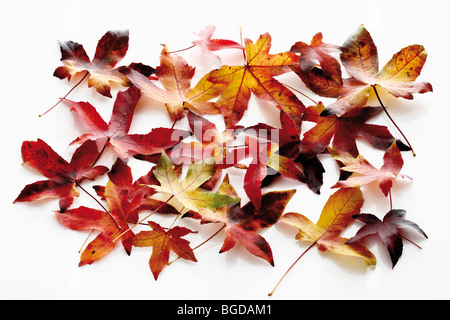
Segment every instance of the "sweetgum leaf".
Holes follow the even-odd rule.
[[[137,154],[147,155],[158,154],[162,151],[174,146],[185,136],[189,136],[188,132],[182,130],[167,128],[155,128],[147,134],[130,134],[128,133],[135,110],[141,96],[140,90],[133,86],[126,90],[119,92],[115,101],[111,116],[109,123],[106,123],[98,113],[94,106],[87,102],[76,102],[69,100],[65,100],[66,104],[78,115],[82,123],[89,133],[83,135],[74,140],[71,144],[81,143],[87,140],[95,141],[100,140],[108,146],[112,146],[119,157],[124,161],[128,161],[130,155]]]
[[[297,190],[288,190],[286,191],[275,191],[263,194],[261,197],[261,206],[258,210],[251,201],[241,207],[240,202],[232,204],[214,211],[205,209],[199,210],[200,218],[203,223],[214,222],[221,222],[225,224],[225,239],[222,247],[220,253],[225,252],[234,247],[237,242],[241,243],[250,253],[267,261],[273,266],[274,262],[271,247],[264,238],[256,233],[258,230],[270,227],[275,224],[283,213],[287,204]],[[236,191],[229,182],[228,174],[226,174],[218,190],[219,193],[233,198],[238,199],[238,195]]]
[[[225,195],[214,192],[209,192],[201,188],[202,184],[209,180],[215,173],[215,163],[213,158],[207,159],[190,165],[185,177],[181,182],[175,171],[175,167],[172,161],[163,150],[160,160],[154,171],[154,175],[161,185],[151,185],[157,192],[169,195],[180,203],[189,210],[198,211],[202,208],[205,208],[213,210],[240,201]]]
[[[301,214],[292,212],[283,215],[280,221],[299,229],[296,240],[317,244],[319,251],[330,251],[339,254],[359,257],[363,258],[367,266],[376,265],[376,258],[365,246],[358,242],[346,244],[347,239],[339,236],[353,221],[352,216],[359,213],[364,201],[362,194],[359,188],[343,188],[331,195],[324,207],[317,223],[313,223],[305,216]]]
[[[154,230],[150,231],[142,231],[134,236],[132,242],[133,246],[138,247],[152,247],[152,253],[149,261],[149,265],[155,280],[157,280],[160,273],[168,264],[170,251],[174,252],[181,258],[192,261],[197,262],[193,251],[189,245],[189,241],[182,238],[184,236],[192,232],[192,231],[186,228],[178,226],[171,228],[167,231],[155,222],[149,221],[148,224]]]
[[[46,143],[40,139],[36,141],[24,141],[22,144],[22,154],[23,164],[31,167],[38,171],[43,175],[49,179],[26,185],[14,202],[26,202],[43,199],[54,198],[60,198],[59,204],[61,212],[64,212],[73,202],[74,197],[79,196],[78,186],[84,179],[93,180],[97,177],[102,175],[109,170],[104,166],[93,166],[99,154],[96,144],[91,141],[87,141],[80,146],[74,153],[70,163],[65,160],[60,156]]]
[[[246,60],[243,66],[230,66],[224,65],[221,69],[213,70],[209,75],[208,80],[216,84],[225,84],[226,86],[216,103],[225,120],[225,124],[227,128],[232,128],[241,120],[248,107],[249,100],[252,93],[257,97],[270,103],[286,113],[294,122],[297,130],[300,131],[301,125],[301,118],[305,108],[301,101],[288,89],[279,82],[274,77],[290,71],[289,66],[297,63],[297,58],[294,52],[284,52],[276,54],[269,54],[272,39],[269,33],[264,33],[254,44],[250,39],[245,39],[245,50]]]
[[[402,232],[403,229],[410,228],[414,229],[426,238],[429,238],[422,229],[415,223],[404,218],[406,211],[401,209],[391,209],[384,217],[382,221],[372,214],[368,214],[366,213],[354,215],[353,218],[366,224],[359,229],[355,236],[349,239],[346,243],[349,244],[353,243],[370,235],[377,234],[388,251],[392,262],[392,267],[394,268],[399,259],[402,254],[403,249]]]
[[[69,80],[78,73],[87,72],[89,76],[88,81],[88,86],[95,88],[98,93],[111,98],[111,83],[117,83],[124,86],[129,86],[130,82],[120,71],[120,68],[115,68],[116,64],[123,59],[128,49],[129,35],[128,30],[111,30],[104,34],[97,44],[95,55],[92,62],[81,44],[71,41],[60,42],[61,60],[65,64],[55,69],[54,76],[63,79],[67,78]],[[147,75],[152,74],[154,69],[140,63],[132,63],[129,67]]]

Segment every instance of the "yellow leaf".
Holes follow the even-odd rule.
[[[376,258],[366,247],[359,243],[355,243],[351,245],[345,243],[348,239],[339,236],[353,221],[352,215],[359,214],[364,201],[361,192],[359,188],[343,188],[331,195],[324,207],[317,223],[315,224],[306,217],[298,213],[286,213],[280,220],[299,229],[296,239],[312,243],[317,244],[319,251],[329,251],[340,254],[359,257],[363,258],[368,266],[376,264]]]

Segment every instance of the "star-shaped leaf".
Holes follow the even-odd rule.
[[[64,212],[73,202],[74,197],[79,196],[78,185],[85,179],[93,180],[97,177],[102,175],[109,170],[104,166],[94,166],[96,160],[99,154],[96,144],[91,141],[87,141],[78,148],[73,155],[70,163],[65,160],[59,155],[46,143],[40,139],[36,141],[24,141],[22,145],[22,154],[23,164],[32,167],[49,179],[26,185],[14,202],[26,202],[43,199],[54,198],[60,198],[59,204],[61,212]]]
[[[131,239],[134,233],[130,230],[126,232],[129,228],[128,223],[124,217],[118,214],[113,215],[104,211],[97,210],[82,206],[78,208],[66,210],[65,212],[55,212],[56,216],[60,222],[69,228],[76,231],[89,230],[95,230],[100,231],[96,238],[89,243],[83,251],[80,258],[79,266],[91,264],[101,259],[111,252],[119,241],[115,240],[121,240],[122,244],[128,255],[131,253]]]
[[[250,253],[267,261],[274,266],[273,256],[270,246],[264,238],[256,233],[260,229],[267,228],[275,224],[283,213],[287,204],[297,190],[288,190],[286,191],[275,191],[263,194],[261,198],[261,208],[258,210],[250,201],[241,208],[240,203],[232,204],[215,211],[207,210],[203,209],[199,211],[201,218],[203,222],[221,222],[225,224],[225,239],[222,247],[220,253],[228,251],[235,246],[237,242],[241,243]],[[227,195],[238,200],[238,195],[236,191],[229,182],[228,174],[226,174],[218,190],[220,194]]]
[[[291,52],[300,53],[299,62],[299,66],[293,66],[292,70],[298,70],[299,73],[310,72],[318,64],[325,75],[334,82],[342,85],[341,67],[339,61],[332,55],[341,52],[340,46],[335,45],[322,42],[323,36],[320,32],[313,36],[310,44],[305,43],[300,41],[295,43],[291,48]]]
[[[305,216],[301,214],[292,212],[284,214],[280,220],[281,221],[299,229],[296,239],[317,245],[320,251],[330,251],[339,254],[359,257],[363,258],[367,266],[376,264],[376,258],[365,246],[356,241],[350,244],[346,244],[347,239],[339,236],[353,221],[352,216],[359,213],[364,201],[361,192],[359,188],[343,188],[331,195],[324,207],[317,223],[313,223]]]
[[[129,35],[128,30],[109,30],[99,41],[92,62],[81,44],[71,41],[60,42],[60,49],[64,65],[57,68],[54,72],[54,76],[63,79],[67,78],[70,82],[71,77],[81,72],[87,72],[89,76],[88,81],[88,87],[94,86],[97,92],[107,97],[111,97],[111,83],[117,83],[124,86],[129,86],[129,80],[120,72],[120,68],[115,68],[116,64],[123,59],[128,49]],[[145,70],[143,74],[150,74],[154,72],[154,68],[140,64],[133,63],[128,67],[141,71]]]
[[[215,172],[215,163],[213,158],[211,158],[191,164],[184,179],[180,182],[178,176],[174,169],[174,164],[164,151],[163,151],[160,159],[153,173],[156,178],[160,182],[160,186],[151,185],[157,192],[165,194],[178,201],[184,208],[195,211],[199,211],[202,207],[213,210],[240,201],[225,195],[214,192],[207,192],[201,188],[201,185],[212,177]]]
[[[89,132],[74,140],[71,144],[80,143],[89,140],[95,141],[99,140],[105,144],[112,146],[117,154],[123,161],[127,161],[131,153],[132,154],[150,155],[159,153],[163,150],[170,148],[177,144],[183,136],[189,136],[188,132],[181,130],[166,128],[155,128],[150,132],[146,134],[128,134],[136,106],[141,96],[139,89],[133,86],[126,90],[119,92],[115,101],[111,117],[109,123],[106,123],[91,104],[87,102],[75,102],[68,100],[64,100],[68,105],[79,117],[82,123]]]
[[[400,151],[397,146],[396,141],[394,141],[389,149],[384,154],[384,165],[379,169],[376,168],[365,159],[362,155],[358,155],[356,158],[349,154],[336,150],[338,149],[329,148],[330,154],[337,160],[343,164],[342,171],[352,172],[351,176],[343,180],[337,182],[332,188],[360,187],[377,180],[380,188],[386,197],[389,193],[395,178],[400,177],[412,179],[405,175],[399,173],[403,165],[403,160]]]
[[[188,109],[200,114],[216,114],[220,112],[210,100],[216,97],[222,92],[224,85],[220,84],[216,84],[208,81],[208,75],[205,75],[195,86],[191,88],[191,81],[195,73],[195,68],[190,66],[181,56],[170,52],[165,46],[161,52],[160,61],[160,66],[157,67],[156,72],[157,78],[163,86],[164,89],[154,83],[154,81],[138,72],[131,69],[122,70],[134,85],[141,89],[144,94],[153,99],[164,103],[170,116],[172,121],[177,121],[184,117],[184,110]]]
[[[229,66],[225,65],[220,69],[211,72],[208,80],[217,84],[225,84],[226,86],[223,92],[217,101],[216,105],[224,116],[225,122],[227,128],[232,128],[240,121],[248,107],[249,100],[252,93],[258,98],[268,102],[282,110],[293,120],[298,131],[300,131],[301,123],[301,117],[304,110],[304,106],[300,100],[288,89],[273,77],[275,77],[290,71],[289,66],[297,63],[297,58],[294,52],[284,52],[276,54],[269,54],[271,46],[271,37],[268,33],[264,33],[254,44],[250,39],[245,39],[245,52],[246,60],[243,66]]]
[[[422,45],[411,45],[403,48],[393,56],[389,62],[379,71],[377,47],[368,31],[361,25],[356,32],[349,37],[342,46],[341,61],[346,70],[351,77],[342,87],[338,94],[340,98],[326,108],[325,114],[335,114],[339,116],[354,108],[364,107],[368,100],[371,86],[379,85],[396,97],[401,97],[407,99],[413,99],[413,93],[424,93],[432,91],[432,87],[430,83],[426,82],[414,82],[419,75],[426,61],[427,53]]]
[[[152,253],[149,261],[149,265],[155,279],[156,281],[160,273],[167,265],[169,261],[169,255],[171,251],[175,252],[181,258],[192,261],[197,262],[193,251],[189,245],[189,241],[182,238],[184,236],[192,232],[192,231],[184,227],[177,226],[169,229],[167,231],[155,222],[149,220],[148,224],[154,230],[150,231],[142,231],[134,236],[132,242],[133,246],[138,247],[152,247]]]
[[[236,42],[231,40],[225,39],[211,39],[215,31],[216,27],[212,25],[209,25],[204,28],[198,33],[198,40],[194,40],[192,43],[197,46],[201,48],[203,54],[210,59],[220,68],[222,67],[222,63],[221,58],[217,55],[212,52],[225,49],[239,49],[244,50],[243,46]]]
[[[408,228],[413,228],[426,238],[428,238],[424,231],[415,223],[404,218],[406,211],[401,209],[391,209],[384,217],[382,221],[372,214],[368,214],[366,213],[354,215],[353,218],[366,224],[360,228],[354,237],[351,238],[345,243],[350,244],[371,235],[377,234],[388,251],[392,262],[392,267],[394,267],[402,254],[403,248],[403,243],[402,239],[404,236],[401,230]]]

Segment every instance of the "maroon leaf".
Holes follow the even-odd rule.
[[[349,244],[359,240],[370,235],[378,235],[382,242],[389,252],[393,267],[394,267],[402,254],[403,246],[402,236],[403,238],[402,229],[409,228],[413,228],[426,238],[428,238],[424,231],[416,224],[414,222],[404,219],[406,211],[401,209],[392,209],[384,217],[382,221],[372,214],[360,214],[352,216],[355,219],[363,222],[366,224],[358,230],[355,236],[349,239],[346,243]]]

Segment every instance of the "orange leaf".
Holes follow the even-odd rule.
[[[175,227],[168,230],[167,231],[155,222],[150,221],[148,222],[153,231],[142,231],[134,236],[132,242],[133,246],[140,247],[151,247],[153,248],[151,257],[149,262],[150,268],[154,276],[155,280],[157,280],[159,274],[168,263],[170,251],[174,252],[181,258],[192,261],[197,262],[197,261],[193,252],[189,245],[189,241],[180,238],[192,232],[191,230],[183,227]]]
[[[300,131],[301,117],[305,108],[301,102],[293,93],[274,78],[274,77],[290,71],[289,66],[297,63],[297,58],[294,52],[284,52],[274,55],[269,53],[271,46],[271,37],[268,33],[264,33],[254,44],[250,39],[245,39],[245,45],[246,61],[244,65],[240,66],[224,66],[220,69],[211,72],[208,80],[214,83],[227,85],[216,104],[225,118],[225,123],[227,128],[233,127],[240,121],[248,107],[249,100],[252,93],[260,99],[267,101],[285,112],[295,123],[297,130]]]
[[[195,87],[191,88],[191,81],[195,73],[195,68],[190,66],[181,56],[171,53],[164,47],[160,56],[160,65],[156,70],[156,74],[164,89],[156,85],[152,80],[138,72],[131,69],[125,69],[122,71],[130,80],[134,85],[141,89],[144,94],[153,99],[164,103],[170,115],[172,121],[179,120],[184,117],[183,110],[188,109],[201,114],[216,114],[220,112],[210,100],[216,97],[222,92],[224,85],[211,83],[206,75],[197,83]]]

